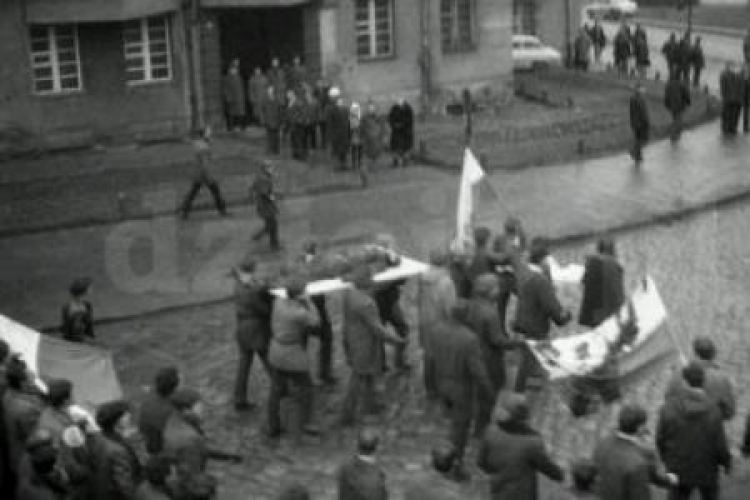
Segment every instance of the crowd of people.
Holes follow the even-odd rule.
[[[406,486],[408,499],[461,498],[458,484],[472,480],[466,464],[467,449],[475,448],[478,468],[487,475],[492,499],[537,499],[537,473],[559,482],[570,476],[571,487],[559,486],[573,498],[602,498],[608,500],[649,500],[649,483],[669,488],[672,499],[686,499],[697,489],[708,500],[719,498],[719,470],[731,470],[731,452],[724,425],[737,414],[732,382],[716,362],[716,346],[708,336],[694,339],[694,358],[670,381],[658,419],[654,444],[647,441],[647,411],[631,403],[620,408],[617,430],[597,445],[591,458],[574,463],[569,472],[550,455],[540,434],[531,427],[528,394],[544,384],[543,370],[525,341],[550,342],[553,325],[566,325],[574,316],[560,304],[552,277],[549,242],[544,238],[528,239],[519,220],[510,217],[499,235],[478,227],[471,243],[432,253],[430,270],[419,277],[419,346],[423,352],[421,369],[428,413],[440,408],[448,422],[445,441],[436,444],[430,455],[435,476]],[[401,377],[410,377],[415,364],[406,354],[412,333],[401,307],[401,281],[374,282],[375,268],[359,264],[344,276],[353,286],[342,291],[342,344],[347,373],[336,373],[333,362],[334,335],[325,295],[307,296],[309,270],[321,256],[316,243],[309,243],[284,273],[285,294],[273,293],[267,274],[249,257],[234,269],[238,362],[233,404],[237,412],[251,411],[264,395],[248,393],[248,377],[255,358],[259,358],[270,380],[264,429],[268,439],[276,441],[289,436],[294,446],[326,431],[316,419],[317,386],[335,386],[342,375],[349,376],[337,423],[341,427],[360,425],[356,455],[342,465],[337,477],[340,500],[387,500],[389,488],[385,471],[378,463],[379,433],[363,423],[362,415],[378,417],[388,405],[388,396],[377,392],[378,379],[391,368]],[[176,499],[210,499],[216,496],[217,481],[206,468],[210,460],[241,462],[243,457],[215,448],[201,426],[204,410],[200,393],[183,385],[176,367],[165,367],[156,373],[152,390],[138,406],[121,400],[101,404],[91,416],[74,405],[74,388],[68,380],[46,380],[44,388],[5,342],[0,342],[0,469],[2,498],[21,500]],[[612,240],[604,237],[585,262],[578,324],[594,329],[624,306],[623,271]],[[591,376],[573,378],[571,409],[592,407],[592,400],[619,407],[620,392],[616,357],[611,357]],[[93,307],[86,297],[92,282],[82,278],[70,286],[71,299],[63,308],[61,331],[65,339],[78,343],[94,337]],[[399,255],[393,238],[383,234],[374,241],[395,263]],[[291,483],[280,498],[297,499],[312,498],[305,485]],[[518,365],[512,386],[506,358],[516,350]],[[319,338],[316,362],[311,362],[309,338]],[[742,451],[750,456],[750,418]],[[288,418],[282,418],[282,399],[290,398]]]
[[[363,186],[368,185],[367,173],[389,148],[393,156],[393,166],[407,166],[414,143],[414,110],[404,98],[398,98],[385,115],[372,100],[362,103],[345,98],[340,88],[329,86],[322,78],[314,82],[300,58],[296,56],[287,68],[275,57],[266,73],[258,66],[245,84],[238,59],[232,61],[224,78],[223,92],[228,130],[240,130],[249,125],[261,126],[266,130],[268,152],[273,155],[280,154],[282,144],[288,143],[292,158],[302,161],[306,161],[310,150],[329,148],[339,170],[353,169],[361,175]]]

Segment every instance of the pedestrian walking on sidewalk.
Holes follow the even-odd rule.
[[[277,194],[275,190],[273,167],[269,161],[264,161],[259,172],[252,186],[252,201],[255,205],[257,214],[264,222],[263,228],[254,235],[253,240],[256,242],[268,234],[272,251],[277,251],[281,249],[278,231],[278,213]]]
[[[218,183],[210,172],[213,162],[210,144],[211,131],[210,126],[197,132],[192,142],[196,158],[196,167],[190,190],[188,192],[184,200],[181,208],[182,218],[187,219],[191,210],[193,201],[202,187],[206,187],[210,192],[212,196],[216,207],[221,216],[228,216],[225,203]]]
[[[589,37],[590,35],[594,50],[594,61],[596,66],[599,67],[601,63],[601,56],[608,40],[599,20],[596,20],[590,31]]]
[[[640,79],[644,79],[647,75],[647,71],[650,64],[649,46],[648,45],[647,34],[641,25],[637,25],[634,35],[633,42],[633,47],[637,73]]]
[[[675,62],[680,79],[688,83],[690,78],[690,63],[692,48],[690,40],[690,34],[686,32],[682,39],[677,46],[675,58]]]
[[[670,135],[671,141],[678,141],[681,135],[683,126],[682,118],[684,111],[688,108],[691,103],[690,92],[687,83],[683,80],[674,75],[670,79],[665,88],[664,102],[665,106],[672,116],[672,121]]]
[[[668,78],[671,78],[677,71],[677,59],[678,43],[676,39],[676,34],[673,32],[662,47],[661,51],[665,59],[668,70]]]
[[[742,109],[744,89],[744,80],[741,74],[737,71],[734,63],[728,62],[720,77],[720,92],[722,100],[722,113],[721,118],[722,126],[722,130],[725,135],[736,135],[738,123]]]
[[[648,141],[650,129],[650,120],[647,105],[645,99],[645,89],[642,83],[638,83],[635,88],[634,92],[630,99],[629,106],[630,123],[633,134],[633,145],[630,153],[636,164],[640,164],[643,160],[642,150]]]
[[[614,61],[618,72],[618,76],[623,77],[628,77],[628,61],[631,56],[632,50],[631,40],[628,27],[625,23],[623,23],[615,38],[613,48]]]
[[[705,57],[701,42],[701,38],[699,35],[695,40],[691,53],[691,57],[690,59],[693,73],[692,82],[694,87],[699,87],[701,73],[705,66]]]

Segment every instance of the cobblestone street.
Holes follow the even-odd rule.
[[[347,371],[340,357],[340,343],[336,343],[339,387],[331,392],[318,392],[318,407],[325,431],[323,438],[297,450],[284,440],[278,448],[270,447],[262,437],[263,408],[268,388],[265,374],[255,365],[250,394],[261,407],[247,416],[237,416],[228,403],[234,376],[233,311],[229,305],[217,305],[112,325],[99,329],[103,342],[112,347],[127,391],[137,397],[158,365],[174,363],[186,374],[187,384],[199,387],[210,403],[208,433],[224,448],[242,453],[246,458],[243,465],[214,467],[223,484],[222,499],[271,499],[286,480],[299,480],[311,486],[316,498],[334,498],[334,472],[338,464],[353,451],[354,433],[336,428],[335,420]],[[627,233],[618,238],[619,250],[631,284],[644,268],[655,278],[671,316],[667,325],[688,351],[691,337],[709,333],[719,344],[720,360],[735,380],[739,401],[738,416],[728,428],[734,444],[740,439],[741,421],[750,406],[749,382],[750,342],[744,327],[750,318],[750,261],[745,236],[750,230],[750,205],[740,205],[721,212],[711,212],[675,224]],[[408,377],[387,376],[381,389],[389,407],[386,418],[378,422],[384,435],[382,462],[386,468],[394,496],[398,500],[404,487],[427,474],[427,454],[434,443],[446,435],[437,410],[425,408],[417,372]],[[536,396],[534,422],[543,432],[556,457],[566,464],[588,453],[594,443],[593,437],[602,435],[612,428],[610,414],[574,420],[554,388]],[[647,405],[653,418],[671,369],[666,366],[635,390],[628,391],[626,398]],[[561,262],[580,261],[590,248],[588,243],[563,247],[558,251]],[[475,481],[465,489],[466,499],[481,498],[480,493],[486,486],[475,470]],[[577,292],[569,290],[562,293],[567,306],[577,309]],[[404,301],[414,325],[413,288],[408,289]],[[328,301],[336,319],[338,310],[335,299]],[[545,488],[545,499],[554,498],[554,488]],[[415,361],[419,354],[412,350]]]

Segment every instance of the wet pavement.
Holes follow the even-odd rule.
[[[265,244],[251,243],[251,235],[261,224],[246,206],[239,208],[230,219],[218,219],[211,211],[197,214],[186,223],[169,216],[10,238],[0,240],[0,272],[5,279],[0,295],[4,313],[36,327],[55,326],[68,283],[79,274],[93,276],[95,283],[94,301],[99,318],[130,316],[171,307],[223,299],[229,291],[228,269],[249,252],[271,260]],[[750,192],[750,139],[743,135],[726,140],[718,135],[718,124],[710,124],[685,133],[680,143],[661,142],[647,147],[644,164],[637,168],[626,154],[547,168],[495,173],[489,177],[498,197],[484,196],[478,220],[497,229],[508,214],[520,215],[531,234],[559,237],[600,232],[616,227],[644,222]],[[394,234],[408,254],[424,259],[435,245],[444,244],[453,232],[458,175],[441,174],[426,181],[390,184],[364,191],[352,191],[285,200],[282,205],[281,233],[288,252],[295,252],[309,236],[336,243],[361,240],[381,231]],[[174,203],[178,193],[160,193],[153,203]]]

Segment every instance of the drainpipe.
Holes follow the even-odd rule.
[[[432,64],[430,26],[431,26],[430,5],[431,0],[420,0],[420,21],[421,49],[419,57],[419,61],[421,81],[422,116],[425,117],[431,105],[432,83]]]
[[[191,125],[194,131],[205,127],[205,110],[203,84],[202,76],[201,39],[201,35],[200,0],[186,0],[185,5],[190,9],[186,18],[186,39],[188,54],[189,77],[191,100]]]

